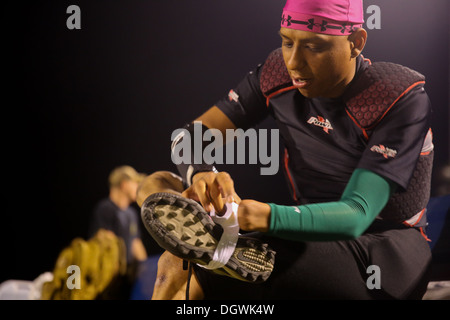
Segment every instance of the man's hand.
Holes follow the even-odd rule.
[[[265,203],[252,200],[242,200],[239,205],[238,212],[238,219],[239,225],[242,230],[249,231],[256,231],[265,232],[269,231],[270,223],[270,219],[271,209],[269,205]]]
[[[236,193],[234,187],[234,183],[231,177],[228,173],[224,172],[214,173],[216,172],[201,172],[194,175],[192,185],[182,193],[182,197],[190,198],[199,202],[209,212],[214,208],[216,212],[220,214],[224,208],[224,203],[233,201],[239,204],[241,200],[239,196]]]
[[[256,231],[265,232],[269,230],[270,222],[270,214],[271,210],[268,204],[252,200],[241,200],[234,190],[234,183],[231,177],[228,173],[224,172],[214,173],[216,172],[201,172],[194,175],[192,185],[182,193],[182,197],[190,198],[201,203],[201,204],[209,213],[214,208],[217,214],[224,213],[225,202],[235,202],[239,204],[238,213],[238,221],[241,229],[247,231]]]

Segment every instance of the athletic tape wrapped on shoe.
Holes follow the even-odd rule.
[[[214,209],[209,213],[214,222],[222,226],[223,232],[221,237],[218,243],[214,253],[213,258],[207,265],[198,265],[202,267],[208,269],[218,269],[223,267],[228,262],[232,255],[236,247],[239,235],[239,226],[237,217],[238,207],[238,203],[232,202],[234,203],[226,203],[226,207],[227,209],[224,215],[220,216],[216,214]]]
[[[237,241],[233,239],[238,231],[237,218],[237,206],[234,205],[235,214],[231,214],[232,210],[222,218],[214,214],[215,220],[229,226],[224,228],[211,217],[200,204],[193,200],[172,193],[157,193],[149,196],[142,205],[141,214],[144,225],[149,233],[161,247],[178,257],[208,268],[214,268],[209,271],[244,281],[257,283],[266,281],[272,272],[275,261],[275,252],[264,243],[257,239],[237,234]],[[233,242],[236,242],[229,258],[229,253],[216,249],[220,246],[230,248]],[[222,246],[220,243],[223,235]]]

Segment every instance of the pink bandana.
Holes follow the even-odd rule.
[[[281,22],[281,27],[313,32],[332,35],[349,35],[358,28],[362,27],[363,20],[363,5],[362,0],[287,0],[285,7],[284,6]]]

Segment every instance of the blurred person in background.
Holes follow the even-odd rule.
[[[136,209],[132,205],[136,200],[136,193],[140,182],[144,179],[146,175],[138,172],[131,166],[126,165],[118,167],[111,171],[108,179],[109,185],[109,196],[99,201],[95,207],[89,226],[89,237],[91,237],[101,228],[109,230],[115,233],[115,235],[121,238],[125,241],[127,252],[127,263],[129,265],[136,261],[144,261],[147,257],[147,253],[142,241],[139,226],[139,215]]]

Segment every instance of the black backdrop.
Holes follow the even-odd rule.
[[[278,33],[280,14],[285,1],[267,0],[163,0],[69,1],[67,0],[22,2],[2,11],[4,66],[2,133],[4,173],[2,181],[4,198],[1,261],[6,268],[0,279],[33,279],[43,272],[52,270],[57,254],[75,237],[86,237],[89,216],[95,203],[107,194],[107,174],[117,165],[128,164],[143,172],[150,173],[157,170],[176,170],[170,159],[169,146],[172,131],[198,116],[224,95],[251,69],[263,61],[269,52],[280,45]],[[404,64],[426,75],[426,88],[434,107],[433,128],[436,150],[435,167],[440,168],[449,162],[449,18],[450,6],[448,0],[366,0],[364,8],[375,3],[381,10],[381,30],[368,30],[369,38],[363,54],[373,61],[389,61]],[[218,168],[230,171],[236,182],[237,191],[242,197],[284,203],[290,202],[281,171],[277,176],[259,176],[259,165],[227,165]],[[81,30],[69,30],[66,26],[67,6],[77,4],[81,10]],[[145,243],[150,254],[160,252],[150,238],[146,236]],[[269,119],[260,127],[272,127]],[[432,193],[436,193],[434,176]]]

